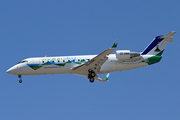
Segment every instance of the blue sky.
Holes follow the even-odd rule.
[[[180,8],[180,1],[176,0],[150,0],[133,0],[121,1],[117,0],[109,1],[105,0],[77,1],[72,0],[60,1],[52,0],[54,1],[44,0],[32,1],[16,0],[1,1],[0,8],[0,30],[1,66],[0,71],[1,75],[0,86],[0,120],[24,120],[41,119],[45,120],[54,119],[73,120],[71,119],[86,120],[98,119],[108,120],[110,119],[117,120],[121,119],[126,120],[180,120],[180,95],[179,58],[180,18],[179,14]],[[119,39],[118,49],[130,50],[140,52],[150,43],[152,39],[158,35],[163,35],[172,31],[178,31],[174,36],[174,42],[168,44],[161,62],[150,66],[121,72],[114,72],[110,74],[110,81],[103,83],[99,82],[89,83],[88,79],[78,76],[65,74],[32,76],[23,76],[23,84],[18,84],[18,76],[7,74],[6,70],[23,59],[31,57],[45,56],[80,55],[98,54],[112,46],[115,40]],[[103,77],[106,75],[99,75]]]

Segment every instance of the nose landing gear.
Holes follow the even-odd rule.
[[[96,75],[94,71],[90,69],[87,71],[89,72],[88,77],[89,80],[92,84],[94,82],[94,78]]]
[[[19,83],[22,83],[21,75],[18,75],[19,81]]]

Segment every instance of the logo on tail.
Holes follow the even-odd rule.
[[[155,51],[156,52],[160,52],[161,51],[158,46],[157,44]]]

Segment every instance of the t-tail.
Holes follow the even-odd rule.
[[[153,39],[153,40],[145,49],[141,54],[141,55],[145,55],[150,56],[146,59],[148,60],[146,61],[149,65],[152,64],[159,62],[161,60],[163,51],[164,51],[166,46],[167,46],[168,42],[174,42],[172,36],[177,32],[175,31],[172,32],[166,35],[157,36],[157,37]]]

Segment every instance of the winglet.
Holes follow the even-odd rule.
[[[116,40],[116,41],[111,48],[116,48],[118,43],[118,40]]]
[[[96,75],[95,80],[96,80],[100,82],[104,82],[108,81],[109,77],[110,74],[108,73],[104,79],[100,78]]]
[[[104,80],[108,81],[110,73],[108,73],[105,78]]]

